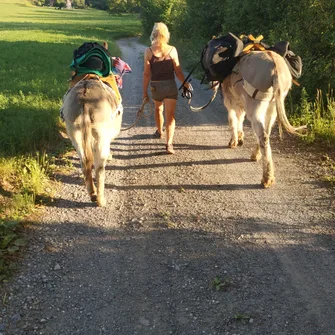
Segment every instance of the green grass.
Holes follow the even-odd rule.
[[[57,10],[53,8],[25,6],[24,0],[13,3],[5,0],[0,0],[1,13],[0,18],[0,45],[2,52],[0,72],[1,79],[0,86],[0,153],[15,156],[18,152],[23,153],[46,147],[56,139],[56,135],[58,123],[58,111],[61,104],[61,99],[67,88],[67,81],[70,75],[69,67],[74,50],[86,41],[108,42],[110,52],[117,57],[121,55],[114,41],[119,38],[128,36],[139,35],[141,27],[139,21],[132,15],[122,15],[114,16],[102,11],[92,10]]]
[[[308,133],[303,139],[310,143],[323,143],[333,150],[335,142],[335,98],[334,91],[329,88],[329,90],[326,94],[318,89],[315,99],[311,100],[307,95],[306,90],[302,89],[300,103],[296,108],[296,110],[291,117],[292,122],[297,125],[302,124],[306,124],[308,127]]]
[[[0,0],[0,46],[1,50],[0,83],[0,245],[1,257],[13,255],[21,246],[16,235],[17,222],[31,212],[38,203],[48,198],[46,191],[50,186],[49,178],[52,171],[50,167],[56,153],[66,149],[58,132],[63,126],[59,118],[59,110],[63,96],[67,89],[70,72],[69,66],[72,60],[74,50],[84,42],[93,41],[99,42],[108,41],[110,53],[115,56],[121,56],[115,40],[120,38],[141,35],[141,25],[137,17],[128,14],[118,15],[111,15],[106,12],[92,9],[84,10],[59,10],[47,7],[34,7],[26,0]],[[0,263],[0,272],[9,267],[8,263]]]

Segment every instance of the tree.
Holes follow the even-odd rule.
[[[149,35],[155,22],[164,22],[169,28],[169,30],[173,32],[177,26],[178,22],[178,17],[181,12],[183,12],[186,3],[185,0],[140,0],[141,8],[141,16],[142,24],[146,33]]]
[[[80,8],[82,9],[86,7],[85,2],[85,0],[73,0],[72,2],[72,6],[76,8]]]

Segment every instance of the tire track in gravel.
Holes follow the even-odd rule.
[[[17,277],[7,288],[10,300],[2,309],[0,323],[6,326],[4,334],[72,334],[162,335],[217,334],[334,335],[334,291],[335,287],[334,258],[334,210],[331,197],[308,173],[304,172],[296,157],[287,155],[273,146],[277,184],[267,191],[260,187],[262,171],[261,163],[249,162],[249,156],[256,141],[249,128],[246,132],[246,145],[235,150],[227,149],[229,138],[226,114],[218,98],[211,106],[201,113],[190,113],[186,102],[179,98],[176,116],[177,124],[175,139],[176,155],[166,155],[164,141],[151,138],[155,129],[153,117],[141,119],[137,126],[121,134],[112,145],[113,157],[107,168],[106,183],[107,208],[101,209],[90,204],[77,169],[71,176],[60,176],[64,184],[55,205],[47,208],[40,223],[31,223],[33,230],[31,247]],[[143,59],[144,46],[139,44],[135,38],[118,41],[123,54],[122,58],[133,68],[132,74],[125,76],[122,93],[124,106],[124,127],[133,122],[141,100]],[[201,105],[211,92],[201,91],[199,84],[195,79],[192,83],[195,88],[194,105]],[[213,288],[213,280],[220,276],[222,291]],[[78,162],[75,155],[72,160],[78,169]]]

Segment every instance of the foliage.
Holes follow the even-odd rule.
[[[229,287],[233,286],[232,285],[232,281],[231,278],[227,277],[221,278],[217,276],[210,282],[210,288],[216,291],[227,291]]]
[[[64,0],[56,0],[54,4],[55,7],[59,8],[59,9],[67,7],[66,6],[66,1]]]
[[[251,317],[249,314],[242,313],[238,313],[236,314],[235,314],[233,318],[234,318],[235,321],[240,322],[244,324],[245,324],[249,323],[252,318]]]
[[[176,29],[178,27],[178,23],[180,19],[180,15],[184,12],[185,8],[185,0],[140,0],[141,6],[141,18],[143,26],[144,32],[149,36],[151,32],[155,22],[164,22],[168,26],[170,31],[173,33]]]
[[[38,153],[34,156],[13,158],[0,160],[0,282],[7,279],[15,267],[13,261],[21,248],[25,246],[25,240],[21,238],[18,232],[19,222],[21,218],[32,211],[37,203],[39,198],[48,196],[49,185],[48,174],[50,170],[50,165],[51,161],[45,153]]]
[[[82,9],[84,9],[86,7],[85,2],[85,0],[73,0],[72,3],[73,8]]]
[[[139,4],[139,0],[106,0],[107,7],[110,12],[113,13],[122,13],[139,12],[140,8]]]
[[[0,218],[18,218],[23,216],[29,212],[32,207],[36,204],[36,200],[41,196],[46,194],[45,190],[49,187],[49,181],[48,177],[50,172],[50,167],[52,164],[53,158],[49,158],[45,152],[42,153],[38,152],[35,155],[23,156],[7,159],[4,158],[0,160]]]
[[[20,249],[26,245],[26,241],[20,237],[17,231],[18,223],[15,221],[0,221],[0,283],[8,279],[12,272],[15,268],[15,264],[12,260],[20,250]]]
[[[305,141],[312,142],[316,141],[322,142],[331,147],[333,147],[335,140],[335,100],[334,91],[330,87],[328,91],[325,95],[321,90],[317,90],[316,98],[312,99],[311,100],[305,88],[302,89],[300,104],[296,106],[296,111],[292,114],[291,119],[294,124],[306,124],[309,130],[307,136],[304,137]]]

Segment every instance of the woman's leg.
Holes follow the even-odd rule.
[[[164,109],[164,105],[162,101],[155,101],[154,99],[155,111],[155,120],[158,133],[161,134],[163,133],[164,117],[163,113]]]
[[[174,133],[175,129],[175,112],[177,99],[165,99],[164,102],[165,106],[166,126],[166,144],[170,146],[173,142]]]

